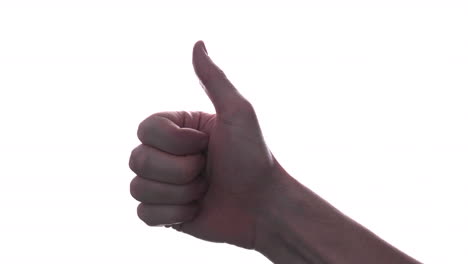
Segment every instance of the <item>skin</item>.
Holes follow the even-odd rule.
[[[275,263],[420,263],[393,247],[359,224],[346,216],[292,177],[284,170],[266,145],[253,106],[237,90],[224,73],[210,58],[202,41],[197,41],[193,48],[193,67],[202,87],[214,105],[216,113],[178,111],[174,112],[160,112],[147,117],[138,127],[137,135],[141,142],[131,153],[129,166],[136,175],[130,185],[130,193],[137,200],[141,202],[137,209],[137,216],[149,226],[166,226],[207,241],[227,243],[248,249],[255,249]]]

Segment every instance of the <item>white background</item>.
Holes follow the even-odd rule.
[[[468,5],[466,1],[243,1],[105,1],[101,0],[71,1],[40,1],[0,0],[0,263],[270,263],[261,254],[232,246],[202,241],[171,229],[147,227],[136,215],[137,202],[129,194],[129,184],[134,175],[128,167],[129,152],[139,144],[135,133],[139,122],[152,113],[169,110],[215,110],[199,84],[191,64],[193,43],[203,39],[210,55],[238,88],[254,105],[269,147],[288,172],[339,209],[409,255],[425,263],[468,263],[466,239],[468,235],[467,195],[468,157]]]

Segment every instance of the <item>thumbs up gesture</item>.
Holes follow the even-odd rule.
[[[202,87],[215,107],[216,114],[182,111],[157,113],[148,117],[139,125],[137,134],[142,144],[132,150],[129,166],[136,175],[129,186],[133,197],[141,202],[137,209],[138,217],[150,226],[171,226],[175,229],[201,239],[216,242],[224,242],[250,249],[254,248],[257,229],[263,211],[272,196],[277,195],[274,190],[281,188],[281,183],[285,176],[282,169],[266,145],[253,107],[239,92],[229,80],[226,75],[210,58],[202,41],[197,41],[193,48],[193,67]]]

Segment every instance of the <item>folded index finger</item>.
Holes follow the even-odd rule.
[[[140,123],[137,134],[140,141],[144,144],[158,149],[174,155],[189,155],[199,153],[206,149],[208,144],[208,135],[205,133],[195,129],[183,127],[184,120],[183,113],[179,112],[160,112],[150,116]]]

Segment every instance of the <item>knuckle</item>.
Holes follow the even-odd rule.
[[[249,101],[244,98],[237,98],[234,103],[233,103],[231,108],[226,110],[223,115],[224,119],[227,120],[227,123],[236,123],[240,120],[256,121],[257,117],[253,106]]]
[[[139,189],[139,177],[137,176],[138,177],[134,177],[132,181],[130,183],[130,193],[133,198],[137,200],[140,200]]]
[[[146,123],[147,119],[144,120],[138,125],[137,134],[138,139],[142,142],[144,141],[146,134]]]
[[[242,99],[240,103],[240,108],[239,110],[243,113],[249,115],[255,115],[255,110],[252,104],[248,100],[244,99]]]
[[[140,203],[137,208],[137,215],[143,222],[149,226],[153,226],[155,224],[152,224],[151,220],[148,216],[148,211],[146,206],[144,203]]]
[[[150,133],[152,125],[153,124],[155,119],[160,118],[160,116],[164,113],[162,112],[160,113],[156,113],[152,114],[146,118],[138,125],[137,134],[138,139],[143,143],[147,141],[151,133]]]
[[[141,146],[143,145],[140,145],[132,150],[129,161],[129,166],[132,171],[138,174],[140,172],[142,165],[142,153]]]
[[[133,171],[135,172],[136,168],[136,152],[135,150],[137,149],[133,149],[130,156],[129,161],[129,168]]]
[[[137,216],[143,221],[145,221],[145,207],[143,203],[140,203],[137,207]]]

